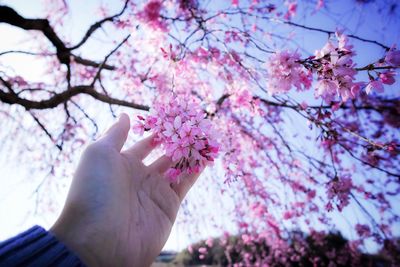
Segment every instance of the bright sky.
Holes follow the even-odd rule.
[[[46,176],[46,170],[33,173],[33,178],[31,170],[32,162],[20,161],[14,145],[8,141],[12,135],[6,130],[13,127],[13,121],[1,121],[0,142],[0,234],[0,240],[7,238],[35,224],[50,227],[60,211],[59,206],[54,206],[54,212],[35,211],[38,199],[35,190]],[[400,34],[398,21],[394,21],[390,18],[382,18],[372,4],[368,7],[368,17],[355,15],[353,8],[348,6],[349,1],[340,1],[327,1],[334,15],[340,11],[342,18],[339,22],[336,15],[328,18],[326,9],[321,11],[314,16],[300,18],[300,23],[308,25],[322,25],[327,29],[333,30],[337,24],[347,25],[349,32],[370,39],[377,39],[388,45],[395,43],[399,44]],[[219,235],[211,230],[213,224],[229,225],[229,218],[225,217],[232,207],[229,195],[220,197],[216,194],[204,195],[204,191],[198,188],[194,188],[184,205],[191,206],[191,200],[200,197],[206,199],[208,207],[213,207],[213,211],[207,209],[207,214],[215,213],[214,222],[210,222],[207,218],[203,218],[204,228],[199,232],[187,234],[192,228],[184,224],[180,224],[174,227],[171,237],[166,245],[166,249],[180,250],[194,240],[211,235]],[[85,4],[77,0],[68,1],[72,10],[69,31],[62,34],[72,36],[73,41],[79,40],[88,26],[96,20],[96,15],[86,15],[93,13],[93,7],[98,5],[96,1],[85,1]],[[0,62],[12,65],[25,79],[33,81],[41,81],[43,68],[42,63],[35,63],[25,56],[6,56],[7,61]],[[29,47],[29,38],[24,31],[0,23],[0,36],[5,37],[0,40],[0,52],[17,48]],[[28,17],[43,16],[43,6],[40,1],[8,0],[0,0],[0,4],[11,5],[22,15]],[[298,30],[296,40],[310,53],[324,45],[327,36],[319,33]],[[381,50],[372,45],[354,41],[359,54],[358,61],[362,65],[381,56]],[[348,227],[345,217],[350,220],[354,217],[353,210],[349,209],[342,216],[337,218],[336,226],[349,236]],[[54,197],[57,203],[63,203],[67,190],[69,181],[64,181],[62,188],[50,184],[45,186],[53,186]],[[112,121],[108,110],[103,111],[89,110],[89,112],[98,113],[100,132]],[[100,57],[109,51],[107,45],[93,47],[88,45],[87,49],[96,49]],[[115,10],[119,10],[121,5],[111,4],[110,7]],[[362,9],[367,8],[362,6],[355,6],[355,9],[364,14]],[[212,179],[206,175],[203,180]],[[365,23],[363,27],[356,26]],[[386,31],[380,31],[386,26]],[[202,216],[201,210],[198,216]],[[222,208],[226,210],[221,213]],[[4,60],[2,56],[0,60]]]

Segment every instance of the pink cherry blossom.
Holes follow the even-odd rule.
[[[329,199],[337,200],[336,201],[336,205],[339,211],[342,211],[344,207],[345,207],[349,204],[350,198],[350,192],[353,187],[352,181],[350,176],[346,175],[345,175],[340,178],[336,178],[332,181],[329,182],[327,186],[327,195]],[[332,208],[332,204],[329,204],[329,206],[328,210]]]
[[[391,85],[395,83],[395,78],[393,77],[397,74],[393,71],[386,71],[388,72],[381,73],[380,72],[379,77],[383,84]]]
[[[200,247],[198,250],[200,254],[205,254],[207,251],[208,250],[204,247]]]
[[[309,89],[311,85],[311,75],[299,62],[300,58],[300,54],[296,52],[284,51],[280,51],[282,52],[277,52],[271,57],[266,65],[266,67],[268,74],[268,79],[267,88],[269,92],[273,94],[280,93],[285,93],[291,90],[293,86],[298,90],[302,90]]]
[[[400,51],[398,50],[394,47],[392,47],[387,53],[384,60],[385,60],[386,63],[391,66],[396,67],[400,66]]]
[[[284,3],[286,4],[288,9],[285,15],[284,16],[285,19],[289,20],[296,15],[297,11],[297,1],[290,1],[292,2],[288,2]]]
[[[366,87],[365,90],[367,94],[369,94],[373,91],[375,91],[381,93],[385,90],[384,89],[382,82],[378,80],[373,80],[375,81],[371,81]]]
[[[160,14],[163,6],[162,1],[158,0],[150,0],[152,1],[148,1],[143,10],[138,13],[138,18],[142,20],[147,23],[148,23],[148,25],[154,28],[164,30],[166,29],[166,25],[164,21],[164,20],[161,19]]]
[[[355,228],[359,236],[364,238],[367,237],[371,236],[371,231],[368,225],[362,224],[356,224]]]
[[[179,182],[180,175],[184,172],[189,174],[194,172],[198,172],[207,165],[211,164],[217,156],[219,149],[219,145],[216,139],[215,131],[203,111],[198,102],[186,95],[164,95],[161,102],[156,102],[150,115],[145,118],[142,116],[138,116],[138,121],[133,125],[133,129],[141,134],[145,131],[152,131],[156,139],[164,146],[166,155],[171,158],[175,165],[166,172],[166,176],[173,182]]]
[[[316,97],[323,96],[325,100],[326,100],[329,102],[333,101],[336,95],[337,95],[338,85],[335,81],[326,79],[323,79],[317,82],[315,94]]]
[[[213,237],[212,239],[211,237],[206,240],[206,244],[208,247],[212,247],[214,243]]]
[[[356,72],[352,57],[356,54],[353,51],[353,46],[349,44],[347,36],[340,32],[336,32],[336,40],[329,40],[325,46],[322,49],[315,52],[315,58],[310,60],[311,64],[307,65],[317,73],[317,77],[319,81],[316,87],[315,97],[321,97],[328,103],[333,101],[339,96],[344,103],[349,99],[354,99],[358,94],[360,83],[354,83]]]

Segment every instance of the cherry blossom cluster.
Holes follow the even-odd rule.
[[[266,64],[266,68],[268,72],[268,82],[267,87],[269,92],[273,94],[278,93],[285,93],[291,90],[292,86],[294,86],[299,90],[310,89],[312,79],[311,72],[305,70],[300,61],[300,54],[296,52],[286,51],[282,51],[274,54],[269,60]]]
[[[356,53],[352,50],[353,46],[349,44],[347,36],[339,32],[336,32],[336,40],[329,40],[325,46],[322,49],[315,52],[315,57],[312,62],[316,68],[317,77],[318,81],[316,86],[315,97],[321,97],[328,103],[334,100],[338,95],[343,102],[356,97],[360,89],[361,83],[354,82],[357,71],[354,69],[355,65],[353,62],[352,58]]]
[[[285,15],[284,16],[285,19],[289,20],[296,15],[297,11],[297,1],[292,1],[288,2],[285,2],[285,6],[286,5],[288,9]]]
[[[337,201],[336,205],[339,211],[342,211],[344,207],[346,207],[349,203],[349,197],[351,190],[353,187],[352,181],[351,177],[347,176],[344,176],[340,178],[335,178],[335,179],[328,183],[327,189],[327,193],[328,199],[332,200],[336,199]],[[332,211],[333,207],[331,202],[327,202],[329,203],[325,206],[328,211]]]
[[[160,142],[164,147],[167,155],[173,160],[174,166],[167,170],[166,175],[172,182],[179,182],[179,177],[184,172],[188,174],[198,172],[207,165],[211,164],[217,156],[219,149],[215,131],[198,102],[188,96],[176,95],[169,95],[163,97],[161,102],[156,102],[151,110],[151,114],[146,117],[138,115],[138,120],[133,127],[136,132],[143,134],[144,131],[150,131],[154,134],[156,142]]]
[[[145,22],[153,28],[155,29],[166,30],[166,26],[165,21],[161,19],[160,15],[162,8],[162,2],[158,0],[152,0],[147,2],[143,9],[143,10],[138,13],[138,18]]]
[[[370,65],[365,68],[357,69],[353,59],[355,53],[346,35],[340,32],[336,32],[335,37],[329,40],[322,49],[316,51],[314,56],[301,60],[299,52],[283,51],[276,52],[269,60],[266,64],[268,75],[267,89],[272,94],[289,92],[293,86],[298,90],[310,89],[314,73],[317,79],[315,90],[315,97],[321,97],[325,102],[329,103],[338,99],[342,102],[356,98],[363,87],[368,95],[373,91],[382,93],[384,89],[384,84],[389,85],[394,84],[396,72],[394,70],[400,66],[400,52],[394,47],[387,51],[386,56],[376,63]],[[355,76],[359,70],[367,70],[370,81],[368,83],[355,81]],[[381,69],[385,71],[377,71]]]
[[[369,226],[364,224],[356,224],[355,228],[358,235],[361,237],[365,238],[371,236],[371,231]]]
[[[400,67],[400,51],[393,47],[388,51],[387,51],[386,55],[379,63],[378,61],[377,67],[382,67],[387,69],[383,72],[375,71],[376,77],[369,72],[370,81],[366,87],[366,93],[369,94],[374,91],[381,93],[384,91],[384,84],[391,85],[395,83],[395,78],[396,73],[393,69]]]

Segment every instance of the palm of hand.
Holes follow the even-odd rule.
[[[92,266],[148,266],[160,252],[169,235],[180,204],[184,196],[196,179],[199,174],[186,177],[179,185],[172,185],[163,177],[163,173],[170,167],[171,161],[164,155],[149,166],[145,166],[142,161],[151,151],[154,146],[151,137],[143,140],[123,152],[119,152],[126,140],[129,129],[129,119],[123,115],[120,120],[98,141],[88,147],[82,158],[75,176],[62,214],[52,230],[59,238],[78,254],[87,265]]]

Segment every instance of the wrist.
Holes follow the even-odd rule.
[[[93,243],[86,230],[76,224],[72,221],[61,216],[56,222],[49,230],[51,233],[69,249],[74,252],[85,265],[89,267],[99,267],[102,265],[98,262],[98,258],[96,255],[96,248],[94,248]]]

